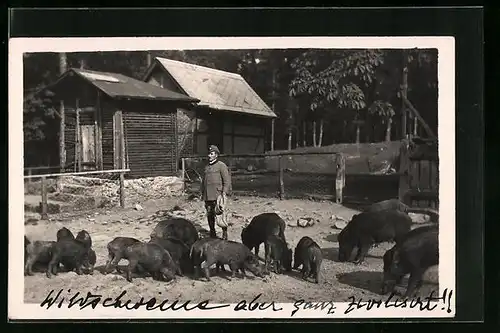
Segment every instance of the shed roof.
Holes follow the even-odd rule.
[[[75,73],[80,77],[87,81],[108,95],[113,98],[127,98],[140,99],[189,102],[198,102],[198,99],[166,89],[126,76],[122,74],[79,69],[71,68],[65,73],[55,82],[48,87],[55,86],[70,74]]]
[[[182,90],[188,95],[200,100],[199,105],[208,107],[219,110],[224,110],[274,118],[277,116],[244,79],[241,75],[234,73],[219,70],[164,58],[156,57],[155,61],[146,74],[145,79],[147,79],[155,66],[160,65],[164,70],[168,72]]]

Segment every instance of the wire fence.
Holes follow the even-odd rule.
[[[219,159],[227,165],[230,171],[232,187],[231,191],[232,195],[244,195],[266,197],[297,198],[332,200],[348,204],[368,205],[371,203],[391,198],[397,197],[400,175],[393,169],[388,172],[371,173],[367,172],[350,173],[348,162],[346,167],[346,156],[340,153],[324,152],[314,153],[290,153],[258,155],[221,155]],[[186,182],[186,191],[193,194],[199,193],[201,180],[207,162],[206,157],[195,156],[184,158],[182,164]]]
[[[106,210],[118,207],[129,208],[146,201],[168,198],[183,195],[184,183],[181,177],[170,176],[160,177],[151,177],[135,179],[128,179],[129,169],[92,171],[69,173],[48,173],[24,175],[24,204],[25,216],[31,213],[44,219],[48,219],[49,215],[62,214],[67,217],[76,216],[86,213],[91,213],[98,210]]]
[[[231,176],[231,195],[289,199],[294,198],[330,200],[359,207],[398,196],[399,174],[351,173],[348,158],[343,154],[328,152],[320,153],[282,153],[259,155],[221,155],[220,159],[229,167]],[[199,196],[201,183],[207,161],[205,157],[194,156],[181,159],[180,177],[171,176],[128,179],[128,169],[122,170],[91,171],[71,173],[58,173],[59,167],[46,167],[25,169],[25,212],[41,215],[41,219],[47,219],[49,215],[62,213],[66,216],[75,216],[100,210],[106,210],[117,207],[133,207],[144,202],[158,202],[158,211],[162,210],[161,199],[184,196]],[[54,169],[57,173],[46,173]]]
[[[130,170],[126,169],[124,170],[112,170],[71,173],[47,173],[36,175],[31,174],[24,177],[24,204],[25,212],[39,213],[43,219],[47,219],[49,214],[80,212],[90,211],[101,208],[107,208],[119,206],[125,207],[125,174]]]

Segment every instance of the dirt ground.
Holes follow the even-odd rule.
[[[241,242],[240,234],[242,228],[250,218],[260,213],[277,211],[288,224],[285,232],[289,245],[294,248],[302,236],[311,236],[323,249],[322,284],[317,284],[301,280],[299,272],[280,275],[272,273],[263,279],[253,277],[250,272],[247,279],[236,278],[230,281],[223,276],[213,276],[211,283],[186,277],[181,277],[172,283],[155,281],[150,277],[135,277],[132,283],[127,282],[123,276],[115,273],[104,275],[100,272],[107,259],[106,244],[116,236],[128,236],[147,241],[160,216],[177,205],[184,209],[178,213],[200,224],[203,228],[208,229],[204,214],[203,202],[177,198],[149,201],[141,204],[142,209],[129,208],[95,211],[75,217],[63,216],[51,216],[51,221],[25,225],[25,233],[31,240],[55,240],[57,230],[64,225],[74,233],[84,229],[90,233],[97,256],[96,270],[92,276],[86,275],[79,276],[73,272],[66,273],[62,272],[48,279],[43,272],[24,278],[25,287],[24,298],[26,303],[41,303],[51,290],[71,290],[71,295],[78,291],[84,295],[88,292],[114,298],[124,291],[131,300],[154,297],[158,299],[202,301],[208,299],[211,303],[226,302],[234,303],[244,300],[249,301],[261,293],[260,301],[291,302],[301,299],[308,301],[348,301],[349,296],[354,296],[358,299],[381,298],[379,293],[382,277],[382,254],[393,245],[388,242],[371,249],[365,263],[358,265],[336,262],[338,245],[336,236],[341,230],[335,229],[332,214],[348,221],[356,211],[330,202],[320,202],[305,200],[284,200],[248,197],[232,197],[228,209],[235,214],[230,217],[229,239]],[[425,294],[438,288],[437,268],[432,268],[426,273],[424,285],[420,291]],[[311,217],[318,220],[312,227],[297,227],[296,220],[301,217]],[[127,261],[122,259],[120,266],[126,265]],[[259,254],[263,257],[263,245]]]

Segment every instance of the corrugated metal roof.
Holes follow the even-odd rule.
[[[200,100],[198,105],[205,106],[215,109],[246,113],[273,118],[277,116],[249,85],[241,75],[183,62],[157,57],[156,59],[186,93],[190,96]]]
[[[148,83],[120,74],[71,68],[68,72],[72,71],[74,72],[98,88],[111,97],[115,98],[120,97],[139,99],[160,100],[195,102],[199,101],[198,99],[166,89],[158,87]]]

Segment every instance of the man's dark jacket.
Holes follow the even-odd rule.
[[[228,168],[224,162],[218,161],[213,164],[208,164],[205,168],[204,174],[202,182],[201,187],[202,200],[207,201],[215,201],[219,195],[223,193],[223,192],[227,194],[231,189],[231,183],[230,174]]]

